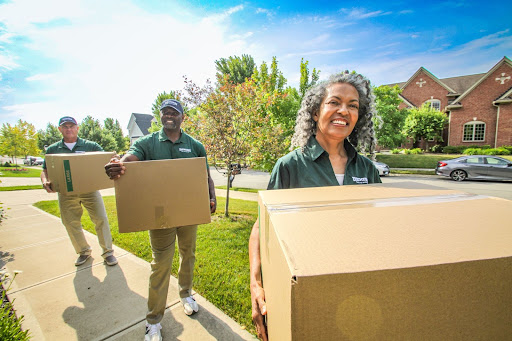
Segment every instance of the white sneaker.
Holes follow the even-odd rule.
[[[188,296],[190,297],[183,298],[181,299],[182,305],[183,305],[185,314],[190,316],[191,315],[196,312],[198,312],[199,308],[197,303],[192,296]]]
[[[146,322],[146,328],[145,337],[144,341],[162,341],[162,337],[160,331],[162,327],[161,327],[160,323],[154,324],[150,324]]]

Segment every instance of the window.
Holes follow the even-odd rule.
[[[465,162],[469,164],[484,164],[484,162],[483,158],[479,157],[471,157],[466,159]]]
[[[500,165],[504,166],[508,165],[508,162],[504,160],[499,159],[490,157],[489,156],[486,160],[488,164],[496,165]]]
[[[431,108],[432,108],[439,111],[441,110],[441,101],[437,99],[432,99],[427,101],[424,103],[429,103]]]
[[[485,133],[485,122],[475,121],[474,122],[470,122],[465,124],[463,130],[463,141],[484,141]]]

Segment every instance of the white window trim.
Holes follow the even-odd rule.
[[[472,121],[465,123],[462,127],[462,141],[465,142],[481,142],[485,141],[486,131],[486,126],[485,122],[479,121]],[[482,124],[484,125],[483,135],[483,139],[481,140],[475,140],[475,126]],[[464,135],[465,128],[466,126],[470,126],[471,125],[473,126],[472,139],[470,140],[465,140],[465,133]]]

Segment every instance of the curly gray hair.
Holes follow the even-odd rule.
[[[358,120],[348,140],[357,149],[366,151],[373,155],[376,145],[376,141],[372,118],[375,116],[375,97],[373,93],[370,81],[366,78],[358,73],[345,71],[341,73],[332,75],[329,79],[318,84],[313,87],[305,94],[296,118],[295,131],[291,141],[291,150],[297,147],[304,148],[311,136],[316,134],[317,125],[313,118],[313,114],[319,112],[321,104],[327,93],[327,89],[331,84],[340,83],[347,83],[353,85],[359,93],[359,115]]]

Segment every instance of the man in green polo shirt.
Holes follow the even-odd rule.
[[[179,294],[186,314],[190,315],[198,311],[198,305],[192,296],[193,268],[194,270],[197,225],[164,229],[150,230],[149,234],[153,256],[149,286],[148,306],[145,341],[157,341],[161,340],[160,324],[165,310],[172,263],[175,247],[175,241],[177,236],[179,246],[180,264],[178,276]],[[201,157],[206,157],[206,151],[202,144],[181,130],[184,114],[181,103],[173,99],[169,99],[162,102],[160,109],[161,122],[163,126],[161,130],[145,136],[137,140],[121,160],[113,160],[105,166],[107,174],[112,179],[116,179],[124,174],[123,162]],[[216,211],[216,200],[214,184],[207,164],[211,214]]]
[[[79,255],[75,263],[76,266],[82,265],[90,258],[91,252],[91,248],[84,235],[81,223],[81,219],[83,211],[82,205],[86,208],[92,221],[94,222],[99,243],[102,249],[102,256],[106,264],[112,266],[117,264],[117,260],[113,254],[111,232],[103,201],[99,190],[94,192],[79,194],[58,194],[60,212],[63,225],[65,226],[74,248]],[[60,119],[58,128],[64,139],[49,146],[45,154],[71,153],[80,153],[96,151],[104,151],[97,143],[83,139],[78,137],[79,126],[73,117],[65,116]],[[49,193],[54,193],[49,180],[45,161],[43,164],[43,171],[41,174],[41,180],[44,188]]]

